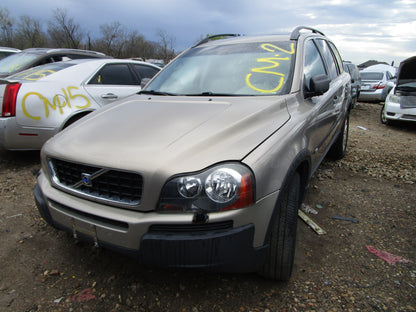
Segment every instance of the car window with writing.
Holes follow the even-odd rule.
[[[286,94],[290,88],[293,62],[296,46],[294,42],[286,41],[282,42],[254,42],[195,47],[176,60],[163,71],[148,85],[145,89],[181,95],[201,95],[205,94],[232,95],[263,95]]]
[[[23,71],[9,76],[9,79],[23,80],[28,81],[36,81],[43,78],[47,77],[52,74],[74,65],[75,64],[61,63],[50,63],[52,64],[42,65],[44,66],[39,66],[29,69]]]

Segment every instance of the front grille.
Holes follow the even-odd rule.
[[[82,197],[86,197],[92,200],[104,202],[108,204],[119,205],[135,206],[139,204],[141,200],[143,180],[140,174],[86,165],[55,159],[49,159],[53,182],[59,187],[66,191]]]
[[[233,226],[233,221],[229,220],[230,221],[217,222],[213,223],[195,224],[156,224],[149,227],[149,233],[159,232],[168,233],[193,233],[198,232],[215,231],[231,229]]]
[[[403,118],[412,120],[416,120],[416,115],[412,115],[406,114],[402,116],[404,117]]]

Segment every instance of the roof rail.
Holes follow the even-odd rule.
[[[209,36],[205,38],[196,44],[195,46],[199,46],[200,45],[208,42],[212,40],[223,39],[225,38],[223,37],[237,37],[241,35],[239,34],[217,34],[215,35]]]
[[[322,35],[324,36],[326,35],[322,32],[314,28],[306,26],[297,26],[292,32],[290,38],[292,40],[297,40],[300,35],[301,30],[311,30],[313,34],[314,33],[317,33]]]

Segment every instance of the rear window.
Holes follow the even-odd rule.
[[[42,78],[44,78],[52,74],[69,67],[73,66],[75,64],[71,64],[62,62],[63,63],[52,63],[32,68],[15,74],[8,77],[8,79],[26,81],[36,81]]]
[[[383,73],[379,72],[361,72],[361,76],[362,80],[382,80],[383,78]]]
[[[8,56],[8,57],[1,60],[0,61],[0,73],[3,74],[11,74],[25,67],[25,66],[33,61],[39,57],[39,55],[30,53],[25,53],[21,52],[23,53],[19,53],[12,55]]]

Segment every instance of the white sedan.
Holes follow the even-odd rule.
[[[390,124],[397,121],[403,121],[416,122],[416,55],[401,62],[398,72],[396,85],[390,92],[386,99],[381,111],[380,117],[383,124]]]
[[[46,140],[75,121],[102,106],[136,93],[141,90],[141,83],[153,77],[161,68],[148,63],[130,60],[104,59],[82,59],[48,64],[40,66],[18,73],[0,81],[0,106],[1,110],[0,125],[0,146],[9,150],[23,150],[40,149]]]

